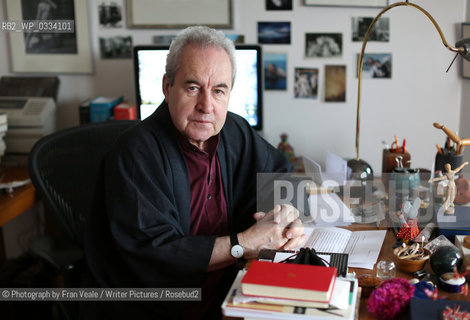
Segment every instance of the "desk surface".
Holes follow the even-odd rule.
[[[6,194],[0,192],[0,227],[4,225],[19,215],[26,210],[33,206],[36,201],[36,196],[35,189],[31,182],[27,184],[27,185],[15,188],[12,193]],[[24,180],[29,178],[27,168],[25,167],[4,167],[2,170],[2,176],[1,183],[7,183],[13,181]]]
[[[392,248],[396,243],[396,238],[391,229],[389,229],[386,234],[378,260],[393,260]],[[367,304],[368,296],[362,295],[360,300],[359,311],[359,320],[371,320],[376,318],[371,315],[367,309]],[[355,272],[357,276],[364,275],[364,274],[375,275],[376,273],[376,265],[373,270],[354,268],[349,268],[348,272]],[[466,297],[462,295],[458,294],[453,294],[441,292],[449,299],[456,300],[470,300],[470,295]],[[396,275],[398,277],[409,279],[412,278],[411,274],[405,273],[398,269]],[[354,225],[350,227],[353,229],[364,229],[364,225]],[[397,320],[404,319],[408,319],[408,314],[407,312],[401,315]],[[431,271],[430,265],[428,261],[425,267],[426,271]],[[234,319],[241,319],[239,318],[224,317],[225,320]]]

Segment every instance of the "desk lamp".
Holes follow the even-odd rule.
[[[421,12],[432,22],[440,36],[445,47],[456,54],[451,64],[454,62],[456,57],[460,54],[466,60],[470,61],[470,38],[463,39],[457,42],[455,47],[450,46],[446,40],[439,26],[432,16],[423,8],[415,4],[407,2],[398,2],[390,5],[381,10],[371,23],[364,37],[361,51],[358,63],[358,83],[357,106],[356,131],[355,149],[356,153],[356,158],[348,160],[348,166],[351,170],[351,179],[360,180],[363,182],[373,179],[373,172],[371,166],[365,161],[359,158],[359,144],[360,122],[360,115],[361,87],[363,63],[365,48],[370,34],[377,20],[386,12],[394,7],[405,6],[415,8]]]

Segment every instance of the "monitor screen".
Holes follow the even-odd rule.
[[[236,45],[236,51],[237,71],[235,83],[230,97],[229,110],[245,118],[254,129],[258,130],[262,130],[262,74],[261,47],[257,45]],[[135,85],[137,112],[140,119],[144,119],[154,112],[164,99],[162,88],[162,79],[165,72],[166,59],[168,52],[168,46],[155,46],[138,46],[134,47],[134,61]]]

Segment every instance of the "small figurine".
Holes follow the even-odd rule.
[[[396,237],[402,238],[404,241],[408,242],[416,238],[420,232],[417,223],[417,218],[420,206],[421,206],[421,199],[418,197],[414,199],[413,206],[409,200],[404,202],[400,211],[400,215],[401,227]]]
[[[280,135],[281,141],[278,146],[278,150],[286,156],[286,158],[290,160],[292,162],[291,163],[295,164],[295,154],[292,146],[287,142],[288,136],[288,135],[284,133]]]
[[[460,174],[458,179],[455,180],[456,188],[456,196],[454,202],[456,204],[460,205],[464,205],[470,202],[470,182],[469,180],[465,178],[463,174]]]
[[[430,183],[435,181],[439,181],[445,179],[448,181],[447,187],[446,198],[443,204],[443,209],[445,213],[449,214],[453,214],[455,211],[454,206],[454,202],[456,194],[455,174],[459,172],[464,166],[469,165],[467,161],[454,170],[452,170],[451,165],[448,163],[445,164],[446,173],[441,177],[435,178],[428,181]]]

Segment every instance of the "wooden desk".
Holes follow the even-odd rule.
[[[392,230],[388,228],[378,260],[389,260],[394,261],[392,250],[393,247],[396,243],[396,239]],[[359,303],[359,320],[377,320],[368,312],[367,306],[368,296],[362,293]],[[373,270],[354,268],[349,268],[347,272],[355,272],[357,276],[368,274],[376,276],[376,265]],[[465,300],[470,301],[470,295],[466,296],[459,294],[453,294],[441,291],[440,294],[452,300]],[[397,269],[396,277],[411,279],[413,275],[400,271],[402,270]],[[352,225],[350,228],[354,230],[358,230],[369,229],[369,228],[359,224],[360,225]],[[399,316],[396,320],[408,319],[408,310]],[[242,318],[227,317],[223,317],[224,320],[237,320]],[[424,268],[429,272],[431,272],[429,261]],[[376,229],[374,226],[370,228]]]
[[[15,188],[12,193],[0,193],[0,266],[6,261],[2,227],[7,223],[28,209],[32,207],[37,200],[35,189],[31,182],[27,184],[27,185]],[[27,168],[25,167],[4,167],[2,170],[2,175],[1,183],[7,183],[13,181],[25,180],[29,178]]]

